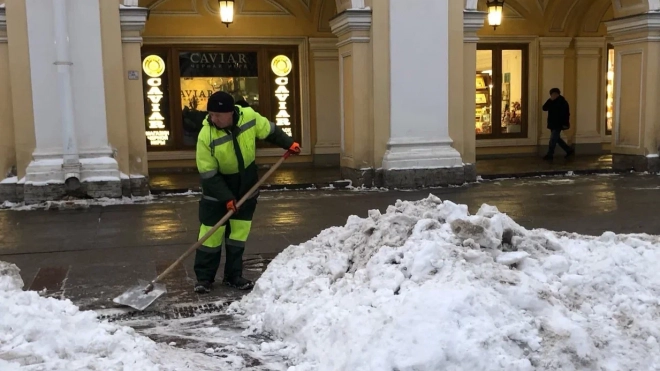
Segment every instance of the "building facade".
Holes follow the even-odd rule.
[[[542,108],[551,87],[559,87],[571,106],[571,129],[562,134],[579,154],[612,153],[614,168],[657,171],[660,124],[657,119],[660,45],[660,0],[505,0],[503,23],[495,29],[486,24],[486,0],[236,0],[232,24],[221,23],[218,0],[52,0],[0,0],[0,179],[0,200],[35,202],[71,194],[94,197],[146,194],[150,169],[193,167],[196,137],[204,117],[207,96],[220,89],[231,93],[276,123],[302,144],[303,154],[290,161],[342,167],[342,176],[358,184],[403,187],[459,184],[476,179],[475,163],[481,157],[536,156],[545,150],[549,137]],[[283,151],[260,143],[257,156],[260,163],[274,162]]]

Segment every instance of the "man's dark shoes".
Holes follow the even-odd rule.
[[[242,277],[236,277],[234,278],[225,278],[223,282],[226,285],[236,288],[240,290],[248,290],[254,287],[254,283],[251,281]]]
[[[210,292],[212,288],[212,283],[207,281],[199,281],[201,282],[197,282],[194,288],[194,291],[201,294]]]
[[[543,158],[544,161],[553,161],[553,156],[551,155],[545,155]]]
[[[565,158],[568,159],[574,156],[575,154],[575,150],[573,150],[571,151],[565,155]]]

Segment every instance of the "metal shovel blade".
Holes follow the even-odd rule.
[[[113,302],[122,305],[129,306],[141,311],[151,305],[154,301],[167,292],[165,285],[158,283],[154,284],[154,288],[149,293],[145,294],[145,290],[149,284],[149,282],[142,280],[138,280],[138,285],[132,287],[121,295],[113,299]]]

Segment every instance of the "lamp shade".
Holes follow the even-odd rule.
[[[233,23],[234,11],[234,0],[219,0],[219,10],[220,18],[222,23],[229,27],[229,24]]]
[[[489,25],[496,29],[496,27],[501,25],[502,20],[503,16],[503,10],[504,0],[487,0],[488,16],[488,21]]]

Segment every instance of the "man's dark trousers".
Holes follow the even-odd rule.
[[[554,156],[555,148],[557,144],[568,154],[572,153],[572,149],[568,145],[561,137],[561,130],[554,129],[556,130],[551,130],[551,134],[549,143],[548,154],[547,152],[548,157]]]
[[[230,279],[236,278],[242,276],[243,255],[245,248],[245,243],[244,238],[232,238],[231,221],[251,221],[257,205],[256,197],[246,201],[236,214],[232,215],[229,222],[216,233],[223,233],[225,250],[227,255],[224,272],[224,279]],[[219,267],[221,258],[222,246],[218,246],[214,248],[203,246],[196,250],[194,265],[194,270],[198,281],[214,282],[217,271]],[[224,207],[217,205],[215,212],[207,213],[208,208],[200,208],[200,218],[204,224],[213,225],[219,221],[224,214]],[[210,202],[202,199],[200,202]]]

